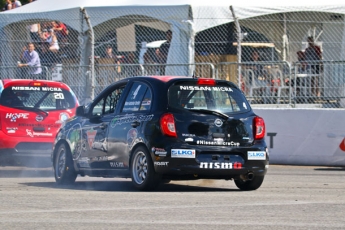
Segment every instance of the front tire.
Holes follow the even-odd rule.
[[[131,167],[130,165],[131,176],[132,182],[135,187],[140,190],[145,191],[153,190],[154,189],[160,184],[161,176],[156,173],[153,166],[153,161],[152,163],[151,157],[148,152],[145,148],[140,146],[133,153],[133,155],[131,159]]]
[[[255,177],[251,180],[247,180],[245,181],[241,179],[239,179],[234,181],[236,185],[240,190],[247,191],[255,190],[259,188],[263,182],[264,178],[264,176],[253,176]]]
[[[72,184],[76,181],[77,174],[74,168],[71,152],[67,146],[66,143],[61,143],[58,148],[55,156],[54,163],[54,174],[56,182],[61,185],[67,185]]]

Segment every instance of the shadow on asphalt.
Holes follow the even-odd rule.
[[[324,167],[320,168],[316,168],[313,170],[320,171],[345,171],[345,167]]]
[[[23,185],[29,186],[49,188],[60,189],[81,190],[86,191],[102,191],[117,192],[115,191],[122,192],[142,192],[136,189],[135,189],[130,180],[126,181],[119,181],[113,180],[115,181],[96,181],[80,182],[76,181],[73,185],[65,186],[60,186],[53,182],[46,182],[24,183],[20,183]],[[196,185],[186,185],[174,184],[174,182],[170,182],[169,184],[162,184],[158,186],[155,190],[149,192],[220,192],[222,191],[227,192],[231,191],[236,192],[242,192],[238,189],[231,189],[207,187]],[[229,188],[231,185],[229,183]]]
[[[34,168],[20,167],[10,166],[8,167],[0,167],[0,178],[26,178],[45,177],[53,177],[54,175],[51,167],[47,168]]]

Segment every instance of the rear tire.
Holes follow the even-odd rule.
[[[73,184],[77,178],[77,174],[74,167],[73,162],[72,156],[70,151],[66,144],[67,143],[62,143],[58,146],[57,151],[54,160],[54,165],[53,163],[54,169],[54,174],[56,182],[61,185],[66,185]]]
[[[255,177],[251,180],[246,180],[246,181],[239,179],[234,181],[236,185],[240,190],[247,191],[255,190],[259,188],[263,182],[264,178],[264,176],[253,176]]]
[[[140,146],[133,152],[133,155],[131,159],[130,169],[132,182],[135,187],[140,190],[145,191],[149,191],[154,189],[159,185],[161,180],[161,176],[157,174],[156,173],[154,169],[153,164],[151,157],[148,152],[144,147]]]

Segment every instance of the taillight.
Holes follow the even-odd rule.
[[[209,85],[213,86],[216,85],[216,80],[211,78],[198,78],[197,83],[197,85]]]
[[[261,139],[265,137],[265,123],[263,118],[259,117],[255,117],[253,121],[253,125],[254,139],[256,140]]]
[[[160,122],[161,129],[163,134],[169,136],[173,137],[177,137],[175,126],[175,123],[173,114],[168,113],[166,114],[165,114],[161,117]]]

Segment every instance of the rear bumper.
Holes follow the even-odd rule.
[[[52,138],[45,138],[37,137],[33,138],[21,137],[13,137],[6,135],[2,132],[0,132],[0,155],[31,155],[44,156],[46,155],[50,157],[50,153],[52,152],[54,139]]]
[[[265,144],[261,143],[260,145],[245,147],[240,147],[236,148],[217,146],[178,146],[179,151],[184,152],[181,150],[195,150],[195,156],[181,154],[178,156],[171,157],[171,149],[165,148],[162,155],[161,156],[155,152],[152,152],[154,161],[154,168],[157,173],[173,178],[200,179],[204,178],[217,179],[237,179],[246,175],[249,173],[258,176],[264,176],[266,173],[269,166],[269,154]]]
[[[155,171],[160,174],[173,178],[179,178],[180,176],[186,179],[192,179],[190,178],[199,179],[238,179],[241,175],[245,175],[252,172],[256,176],[264,176],[267,172],[269,162],[270,161],[266,160],[264,161],[249,162],[244,164],[234,163],[229,163],[221,164],[223,163],[214,164],[218,162],[210,162],[202,164],[190,165],[184,165],[164,166],[155,164]]]

